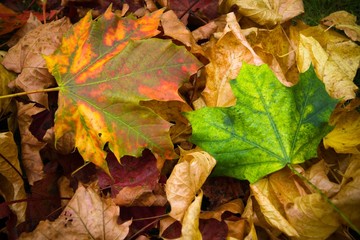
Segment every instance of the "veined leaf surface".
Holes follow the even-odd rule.
[[[316,156],[317,147],[321,139],[332,129],[328,124],[329,116],[338,101],[329,97],[322,82],[318,80],[312,67],[300,76],[300,82],[292,88],[285,87],[278,80],[267,65],[255,66],[244,64],[237,78],[231,82],[233,91],[237,99],[236,105],[228,108],[203,108],[186,114],[193,128],[192,141],[213,156],[218,162],[215,169],[215,174],[229,176],[241,179],[246,179],[253,183],[264,176],[282,168],[287,164],[294,164],[302,162]]]
[[[59,86],[59,106],[55,118],[55,135],[57,140],[67,132],[75,132],[75,146],[86,161],[90,161],[108,171],[105,159],[107,153],[103,149],[106,142],[119,160],[123,155],[140,155],[143,148],[148,148],[154,152],[165,157],[170,157],[173,153],[173,147],[168,132],[170,124],[158,116],[148,108],[139,105],[139,101],[152,99],[165,101],[170,100],[182,100],[177,92],[178,87],[202,65],[183,47],[176,46],[170,40],[148,39],[158,34],[158,26],[162,12],[161,10],[139,19],[127,18],[119,18],[109,9],[98,19],[93,22],[90,12],[65,35],[61,46],[53,55],[45,57],[50,72],[54,75]]]

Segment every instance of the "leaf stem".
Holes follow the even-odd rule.
[[[23,92],[11,94],[0,96],[0,99],[9,98],[20,96],[31,94],[38,93],[51,92],[55,91],[59,91],[60,89],[60,87],[53,87],[55,88],[41,89],[40,89],[32,91]]]
[[[311,186],[315,191],[319,193],[325,201],[331,205],[334,210],[338,213],[349,226],[351,228],[359,234],[360,234],[360,231],[351,221],[333,202],[315,185],[312,183],[305,177],[296,170],[291,164],[287,164],[287,165],[291,171],[295,174],[302,180]]]

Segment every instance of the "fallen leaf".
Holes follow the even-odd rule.
[[[328,120],[332,111],[338,101],[330,98],[326,92],[322,83],[317,78],[312,67],[300,76],[300,80],[298,84],[291,88],[284,87],[276,78],[267,65],[253,66],[244,63],[237,79],[232,81],[233,91],[238,100],[235,106],[227,108],[204,108],[191,112],[185,113],[192,126],[193,132],[191,141],[211,154],[217,161],[217,166],[214,170],[215,175],[229,176],[241,179],[246,179],[253,183],[270,173],[278,170],[290,163],[294,164],[303,162],[317,155],[317,147],[321,140],[331,129],[328,125]],[[279,112],[279,109],[286,109],[288,110]]]
[[[269,1],[261,0],[224,0],[220,2],[220,12],[225,13],[230,12],[234,5],[237,7],[237,11],[242,15],[249,18],[253,21],[261,25],[269,26],[273,26],[282,23],[291,19],[304,12],[303,3],[301,0],[273,0]]]
[[[333,26],[338,29],[343,30],[348,37],[353,41],[360,41],[360,26],[356,24],[357,18],[357,17],[345,11],[338,11],[333,13],[332,13],[328,16],[322,19],[321,20],[321,21],[324,25],[333,27]]]
[[[199,229],[199,218],[201,207],[202,200],[203,196],[203,192],[200,190],[198,194],[196,195],[194,200],[185,211],[184,216],[182,222],[182,230],[181,228],[182,239],[187,239],[202,240],[202,237],[201,233]]]
[[[243,32],[247,31],[246,38],[251,45],[254,49],[257,54],[273,71],[278,79],[282,83],[286,86],[292,86],[298,82],[299,77],[299,73],[297,69],[296,62],[296,56],[294,47],[292,43],[287,35],[285,26],[280,25],[273,28],[275,29],[270,30],[254,28],[244,30]]]
[[[26,195],[23,180],[21,175],[22,173],[20,166],[20,163],[18,159],[18,149],[11,132],[0,133],[0,170],[1,174],[0,183],[0,191],[6,202],[26,199]],[[27,203],[25,202],[20,202],[9,205],[10,209],[16,213],[18,223],[25,221],[25,214]]]
[[[26,23],[18,30],[16,32],[10,39],[11,40],[7,41],[7,45],[10,47],[12,47],[17,44],[17,42],[29,32],[42,24],[41,21],[37,20],[39,19],[31,13]]]
[[[18,111],[17,114],[18,118],[18,122],[21,138],[21,152],[22,160],[28,180],[31,186],[37,181],[42,179],[44,174],[43,169],[43,163],[40,154],[40,150],[45,147],[46,143],[41,142],[32,135],[29,129],[29,127],[32,121],[32,116],[46,109],[39,107],[34,103],[25,104],[21,102],[17,102],[17,107]]]
[[[204,55],[204,54],[201,47],[197,44],[194,38],[191,33],[185,26],[178,18],[175,13],[171,10],[166,12],[161,16],[161,23],[164,31],[164,35],[167,36],[171,37],[174,39],[179,41],[189,48],[191,48],[191,53],[196,54]]]
[[[179,161],[172,171],[170,176],[166,183],[166,192],[167,198],[171,206],[170,216],[179,221],[181,221],[187,208],[188,208],[193,201],[196,195],[215,165],[216,160],[207,153],[203,151],[195,150],[185,151],[181,149],[181,155]]]
[[[326,149],[330,147],[334,148],[337,153],[347,153],[360,154],[360,113],[356,110],[351,111],[347,112],[342,112],[338,119],[334,122],[335,128],[329,133],[324,137],[323,142]]]
[[[2,64],[0,64],[0,94],[1,96],[9,94],[11,94],[11,91],[7,85],[8,85],[8,83],[16,78],[15,74],[12,73],[6,70]],[[1,118],[6,115],[10,112],[14,111],[15,113],[14,107],[12,102],[11,104],[11,98],[0,99],[0,118]],[[3,58],[0,55],[0,61],[1,63]]]
[[[19,239],[57,239],[61,238],[66,239],[86,239],[90,238],[97,239],[125,239],[128,233],[132,220],[128,221],[120,225],[116,222],[119,216],[119,207],[114,204],[110,198],[101,198],[93,186],[86,188],[84,186],[80,185],[76,191],[75,194],[61,214],[55,221],[41,221],[35,230],[30,233],[24,233],[20,235]]]
[[[283,232],[287,235],[291,237],[299,237],[299,234],[295,228],[291,224],[284,214],[284,210],[281,211],[282,208],[280,203],[274,194],[271,190],[270,186],[270,182],[268,179],[264,178],[250,185],[252,193],[260,207],[260,212],[264,217],[267,223]]]
[[[14,47],[10,48],[2,63],[6,68],[20,74],[18,76],[15,80],[9,84],[9,88],[18,88],[24,91],[30,91],[43,89],[56,84],[53,78],[46,68],[45,61],[42,56],[43,54],[48,55],[53,53],[60,44],[63,33],[69,29],[71,25],[68,19],[62,17],[62,19],[43,25],[39,26],[26,34]],[[39,103],[48,109],[47,93],[34,93],[27,96],[33,101]]]
[[[288,204],[285,209],[287,218],[289,222],[296,230],[302,238],[307,239],[327,239],[340,225],[339,217],[331,205],[330,205],[323,199],[319,193],[315,193],[302,196],[294,199],[294,201],[292,204]]]
[[[153,39],[139,40],[152,37],[159,33],[158,26],[162,11],[157,11],[148,16],[135,20],[129,17],[125,18],[120,18],[113,14],[110,8],[100,17],[93,22],[90,12],[66,34],[60,47],[53,55],[45,57],[49,69],[54,75],[59,86],[59,107],[56,113],[55,122],[55,138],[59,138],[67,132],[73,132],[75,136],[75,145],[85,161],[90,161],[108,172],[108,168],[105,159],[107,152],[102,149],[106,143],[118,160],[125,155],[138,156],[144,148],[148,148],[154,153],[166,158],[174,158],[173,145],[168,134],[170,124],[146,107],[139,106],[139,101],[152,99],[161,101],[174,100],[183,101],[178,94],[177,90],[181,83],[187,80],[202,65],[183,47],[177,46],[168,40]],[[97,34],[90,34],[95,30]]]
[[[359,230],[360,228],[360,210],[359,212],[360,204],[359,206],[360,200],[360,154],[355,154],[349,157],[350,163],[344,174],[341,184],[340,190],[335,196],[330,199],[348,218]]]
[[[244,205],[241,199],[235,199],[220,206],[212,211],[208,211],[201,213],[200,218],[203,219],[208,219],[213,218],[219,221],[222,221],[222,214],[227,211],[236,214],[240,214],[242,213],[244,209]]]
[[[239,26],[233,13],[226,15],[226,24],[223,28],[220,36],[211,39],[207,44],[203,45],[206,57],[209,59],[210,63],[205,66],[205,71],[202,73],[205,75],[206,83],[206,87],[202,93],[203,99],[207,107],[212,107],[216,106],[221,107],[231,106],[235,104],[236,100],[230,85],[230,80],[235,78],[238,74],[243,62],[259,65],[263,62],[250,46],[245,37],[241,34]]]
[[[324,26],[307,27],[299,32],[299,45],[297,49],[297,63],[299,71],[302,72],[306,71],[312,62],[317,75],[324,83],[329,94],[334,98],[342,98],[342,100],[347,100],[355,98],[355,92],[357,88],[353,81],[360,63],[360,47],[355,43],[342,36],[331,29],[327,30]]]

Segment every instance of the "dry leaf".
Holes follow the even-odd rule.
[[[202,48],[197,44],[194,38],[191,33],[185,26],[178,18],[175,13],[171,10],[166,12],[161,16],[161,22],[164,32],[165,36],[169,36],[179,41],[191,49],[191,52],[195,54],[199,54],[204,55]]]
[[[16,79],[8,85],[12,88],[16,87],[25,91],[29,91],[43,89],[55,85],[54,79],[47,69],[42,55],[49,55],[53,53],[60,44],[63,33],[69,29],[71,25],[68,19],[64,18],[45,25],[41,25],[35,29],[27,33],[15,46],[10,49],[4,59],[3,64],[6,68],[15,72],[20,73]],[[48,107],[47,93],[37,93],[29,95],[30,100],[41,104],[46,107]]]
[[[25,25],[24,25],[18,30],[16,32],[10,39],[7,43],[8,47],[12,47],[17,44],[17,42],[29,32],[34,29],[41,25],[41,21],[35,16],[31,13],[30,13],[29,17]]]
[[[181,221],[187,208],[190,206],[199,190],[211,172],[217,161],[207,153],[203,151],[196,150],[192,150],[188,151],[181,150],[180,160],[174,168],[166,184],[166,192],[167,198],[171,206],[171,212],[168,214],[175,219]]]
[[[359,230],[360,226],[360,210],[359,212],[360,206],[360,154],[350,156],[350,163],[343,177],[340,190],[331,200],[349,219]]]
[[[149,186],[138,186],[126,187],[122,188],[113,200],[117,205],[122,206],[164,206],[167,202],[165,192],[162,185],[158,184],[153,191]]]
[[[294,199],[294,203],[288,204],[285,209],[287,218],[289,222],[296,230],[303,239],[325,239],[331,235],[340,226],[340,222],[337,214],[333,208],[323,199],[319,193],[314,193],[299,197]]]
[[[22,174],[18,157],[18,149],[11,132],[7,132],[3,133],[0,133],[0,171],[1,175],[0,182],[0,194],[4,197],[6,202],[14,201],[19,200],[26,199],[27,196],[25,192],[24,183],[22,177],[18,174]],[[25,214],[27,203],[25,202],[17,202],[8,206],[16,213],[18,223],[25,221]]]
[[[269,26],[273,26],[284,22],[291,19],[296,16],[304,12],[303,3],[301,0],[272,0],[268,1],[264,0],[224,0],[219,3],[220,5],[220,12],[225,13],[230,12],[234,5],[237,7],[237,11],[242,15],[249,18],[253,21],[261,25]]]
[[[236,214],[240,214],[242,213],[244,209],[244,205],[241,199],[235,199],[222,205],[217,208],[213,211],[208,211],[201,213],[200,218],[203,219],[208,219],[213,218],[219,221],[223,221],[221,217],[223,213],[227,211]]]
[[[32,185],[37,181],[42,179],[44,174],[43,169],[43,163],[39,153],[42,148],[47,144],[42,142],[41,142],[31,134],[29,128],[32,121],[31,116],[45,110],[36,106],[35,107],[35,103],[24,104],[21,102],[17,102],[18,111],[17,114],[18,118],[18,122],[21,138],[21,153],[25,171],[30,185]]]
[[[310,27],[300,30],[299,43],[297,51],[297,62],[299,71],[304,72],[308,69],[311,63],[312,63],[315,69],[317,76],[324,82],[326,89],[330,95],[334,98],[346,100],[354,98],[357,87],[353,82],[355,76],[360,62],[360,46],[351,41],[332,30],[328,30],[320,26]]]
[[[60,196],[62,198],[61,202],[61,206],[64,208],[68,204],[69,200],[64,200],[64,198],[69,198],[69,199],[73,197],[74,193],[73,188],[70,187],[70,180],[65,176],[61,176],[58,180],[57,182]]]
[[[329,26],[333,26],[338,29],[343,30],[348,37],[354,41],[360,41],[360,26],[356,24],[357,18],[357,17],[345,11],[339,11],[332,13],[328,16],[322,19],[321,22],[325,25]]]
[[[299,78],[299,73],[297,69],[296,62],[296,56],[294,47],[292,43],[287,35],[285,31],[284,26],[278,26],[271,30],[261,29],[256,28],[246,29],[242,31],[251,45],[254,49],[258,56],[260,56],[264,63],[268,64],[280,82],[289,87],[297,83]]]
[[[202,190],[201,189],[195,198],[195,199],[190,205],[186,211],[183,218],[182,225],[181,234],[182,232],[182,239],[186,240],[189,239],[198,240],[202,240],[202,236],[200,231],[199,228],[199,217],[200,213],[203,194]]]
[[[323,140],[325,148],[329,148],[330,147],[334,148],[337,153],[347,153],[360,154],[360,114],[357,110],[353,110],[348,112],[344,111],[340,115],[334,123],[335,127]]]
[[[1,96],[6,95],[11,93],[11,92],[8,86],[8,83],[16,78],[15,74],[11,73],[11,72],[6,70],[2,64],[0,64],[0,94]],[[11,98],[0,99],[0,117],[1,117],[7,114],[12,111],[16,111],[14,109],[13,103],[11,103]],[[3,59],[0,55],[0,62],[2,62],[2,58]]]
[[[75,194],[61,214],[54,222],[50,222],[49,220],[41,221],[35,230],[30,233],[23,233],[19,239],[72,239],[76,240],[81,239],[125,239],[129,231],[129,227],[133,221],[130,220],[120,225],[117,222],[119,215],[120,208],[113,203],[111,199],[107,198],[101,198],[96,190],[91,186],[87,188],[81,185],[76,190]]]
[[[207,66],[206,64],[204,73],[206,80],[206,87],[202,93],[202,97],[206,105],[206,106],[213,107],[215,106],[220,107],[231,106],[235,104],[236,100],[230,85],[230,80],[235,78],[238,74],[243,62],[251,63],[258,65],[263,63],[242,34],[239,26],[233,13],[229,13],[226,17],[226,24],[214,36],[208,43],[203,46],[206,56],[211,61]]]

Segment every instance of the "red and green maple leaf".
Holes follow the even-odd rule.
[[[62,44],[53,55],[45,57],[49,70],[55,77],[59,87],[59,106],[55,116],[55,136],[57,140],[67,132],[74,132],[75,146],[86,161],[90,161],[109,173],[105,159],[108,152],[103,150],[106,143],[118,159],[125,155],[139,156],[145,147],[162,157],[173,157],[173,146],[168,133],[170,124],[164,120],[148,108],[140,105],[140,101],[153,99],[162,101],[175,100],[183,101],[177,91],[179,86],[198,70],[201,63],[183,47],[178,46],[167,40],[151,38],[159,33],[158,28],[162,10],[157,11],[147,16],[137,19],[131,17],[120,18],[109,9],[101,17],[93,21],[90,12],[83,19],[64,35]]]

